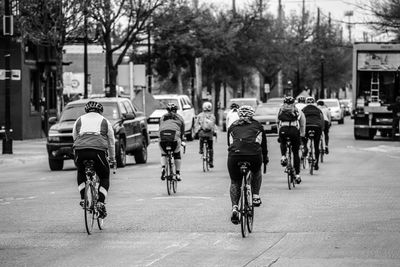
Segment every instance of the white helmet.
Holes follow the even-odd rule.
[[[204,102],[202,106],[203,111],[210,111],[212,110],[212,106],[211,102]]]

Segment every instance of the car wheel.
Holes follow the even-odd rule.
[[[48,159],[49,163],[50,170],[55,171],[61,170],[63,169],[64,161],[64,160],[60,159],[62,160],[56,159],[49,159],[51,158]]]
[[[134,154],[135,160],[137,164],[142,164],[147,162],[147,146],[145,141],[143,141],[141,148]]]
[[[190,133],[186,135],[186,139],[189,141],[193,141],[195,135],[194,126],[194,122],[192,122],[192,127],[191,125]]]
[[[344,118],[342,117],[338,122],[338,124],[344,124]]]
[[[117,167],[125,167],[126,165],[126,155],[125,144],[123,139],[119,139],[116,146],[116,155]]]

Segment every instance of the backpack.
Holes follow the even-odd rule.
[[[299,113],[297,109],[296,109],[294,105],[290,105],[284,104],[281,109],[278,115],[278,119],[281,121],[288,121],[290,122],[298,120]]]
[[[215,126],[215,122],[212,117],[213,117],[212,114],[204,114],[204,117],[202,118],[201,125],[201,129],[204,131],[208,132],[214,130]]]

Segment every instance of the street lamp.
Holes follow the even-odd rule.
[[[321,87],[319,97],[320,98],[322,99],[325,98],[324,93],[324,65],[325,59],[323,55],[322,54],[320,58],[321,64]]]

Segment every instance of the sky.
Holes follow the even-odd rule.
[[[305,0],[306,9],[316,16],[318,6],[320,9],[321,15],[328,17],[331,12],[331,16],[332,22],[338,23],[343,26],[343,38],[349,39],[349,34],[347,24],[347,22],[357,23],[361,23],[366,20],[367,16],[363,10],[357,7],[357,5],[364,5],[369,0]],[[367,32],[370,38],[372,37],[375,41],[384,41],[385,36],[374,34],[372,30],[361,24],[353,24],[351,31],[352,42],[355,41],[363,41],[363,32]],[[293,11],[300,14],[303,0],[281,0],[284,11],[286,15],[290,14]],[[232,8],[232,0],[199,0],[199,4],[206,3],[212,3],[222,8],[228,9]],[[277,15],[279,0],[263,0],[268,2],[268,11],[273,14]],[[236,9],[244,8],[255,0],[236,0]],[[345,11],[353,11],[353,17],[345,16]]]

